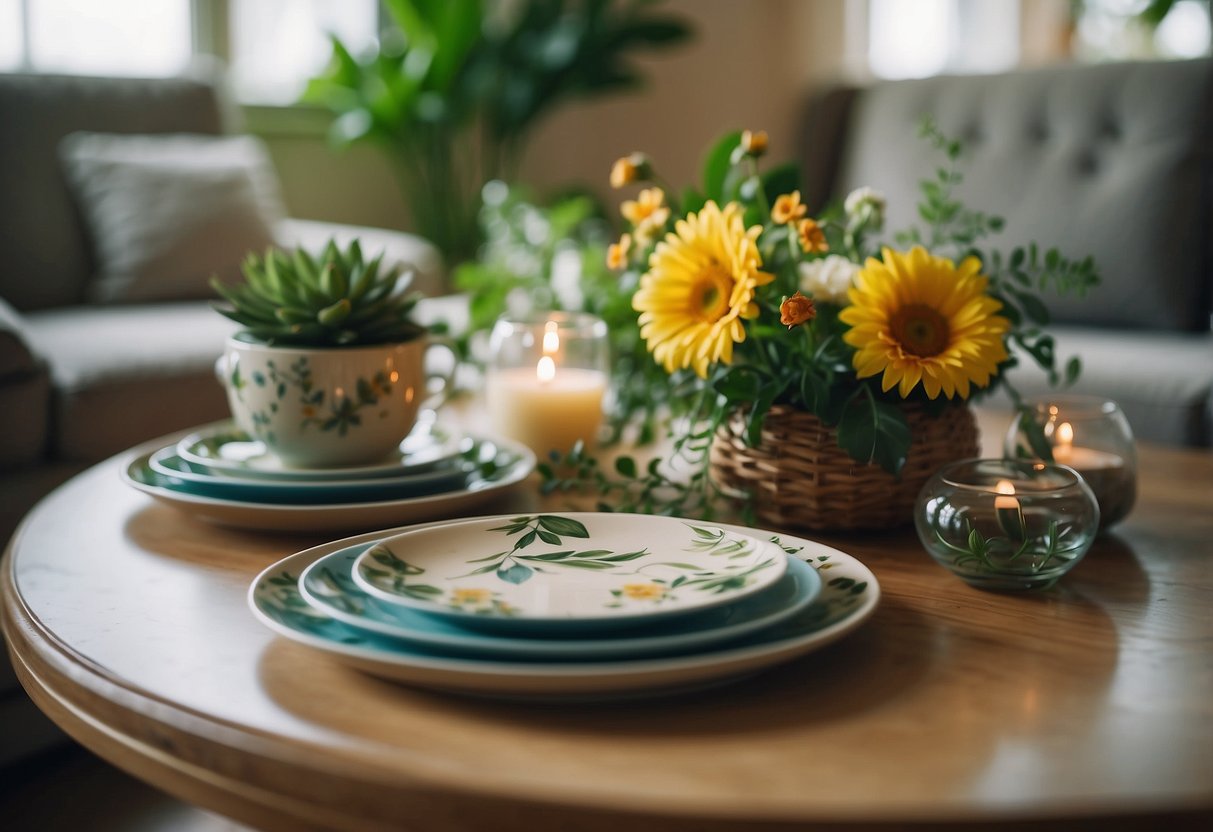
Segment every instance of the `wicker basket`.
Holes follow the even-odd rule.
[[[980,448],[977,421],[968,405],[949,406],[937,414],[929,414],[920,403],[903,405],[913,440],[903,472],[896,478],[877,466],[859,464],[838,446],[834,429],[828,427],[812,414],[782,405],[773,406],[765,420],[759,446],[749,448],[744,441],[744,415],[736,414],[719,430],[711,449],[711,476],[727,493],[754,494],[758,518],[778,526],[819,530],[887,529],[912,522],[915,497],[928,478],[943,465],[954,460],[977,456]]]

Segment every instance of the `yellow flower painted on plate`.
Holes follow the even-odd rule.
[[[730,203],[722,210],[711,200],[702,209],[677,222],[675,228],[654,250],[633,301],[644,341],[658,363],[669,372],[689,367],[704,378],[711,363],[732,363],[733,345],[746,339],[742,318],[755,318],[760,310],[754,301],[755,289],[771,282],[775,277],[760,270],[762,263],[756,242],[762,226],[745,229],[739,204]]]
[[[996,314],[1003,304],[986,294],[989,279],[980,273],[980,261],[971,257],[956,265],[946,258],[934,256],[918,245],[906,253],[883,249],[881,261],[869,257],[848,294],[851,304],[840,313],[840,319],[851,327],[842,337],[857,350],[852,362],[860,379],[883,373],[881,387],[885,392],[897,386],[900,397],[906,398],[920,382],[931,400],[940,396],[968,398],[971,385],[984,388],[1008,355],[1003,338],[1011,325],[1007,319]]]
[[[642,584],[625,584],[622,588],[622,593],[627,597],[634,600],[651,600],[655,601],[663,598],[666,592],[666,588],[661,585],[653,583],[644,583]]]
[[[491,601],[493,594],[490,590],[482,588],[456,588],[451,591],[451,604],[458,606],[476,606],[485,604]]]

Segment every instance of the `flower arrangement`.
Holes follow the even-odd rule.
[[[1074,381],[1081,368],[1076,357],[1059,370],[1053,339],[1043,330],[1050,317],[1038,291],[1084,292],[1099,281],[1091,259],[1070,260],[1054,249],[1042,255],[1035,245],[1013,249],[1008,256],[982,247],[987,237],[1003,228],[1001,219],[968,209],[955,197],[962,147],[925,120],[920,131],[948,160],[923,184],[918,213],[925,224],[881,241],[887,203],[871,188],[856,189],[842,204],[813,215],[801,198],[796,167],[785,164],[762,170],[768,143],[765,133],[747,131],[726,135],[706,157],[702,186],[676,191],[662,181],[655,162],[639,152],[617,160],[610,174],[613,187],[640,184],[643,190],[620,206],[629,229],[608,249],[608,262],[623,283],[637,286],[632,298],[640,340],[666,375],[676,458],[692,461],[690,476],[672,476],[660,460],[643,468],[627,457],[619,460],[613,477],[579,448],[561,461],[574,467],[572,476],[561,476],[558,466],[543,466],[548,491],[594,485],[620,509],[709,514],[716,493],[706,463],[713,438],[728,419],[743,418],[746,442],[757,445],[765,419],[776,404],[810,413],[835,430],[838,445],[859,465],[875,465],[895,476],[903,470],[913,437],[905,408],[912,404],[935,415],[1004,387],[1020,401],[1005,375],[1025,354],[1045,369],[1053,383]]]

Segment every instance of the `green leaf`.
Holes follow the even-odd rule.
[[[895,476],[899,474],[906,461],[911,442],[911,433],[905,417],[901,410],[895,406],[875,399],[869,393],[853,398],[846,408],[837,428],[839,446],[858,462],[874,463]]]
[[[1068,360],[1065,370],[1065,385],[1069,386],[1075,383],[1080,375],[1082,366],[1080,357],[1074,356]]]
[[[570,518],[553,515],[542,515],[538,517],[538,524],[544,529],[558,535],[585,539],[589,538],[588,529],[580,522]]]
[[[725,188],[725,181],[731,168],[730,157],[733,150],[740,142],[741,136],[741,131],[732,131],[723,136],[710,150],[703,164],[703,193],[707,199],[713,199],[723,204]]]
[[[621,456],[615,460],[615,469],[621,475],[628,478],[635,478],[637,473],[637,468],[635,460],[629,456]]]
[[[800,167],[794,163],[785,163],[770,169],[762,175],[761,180],[763,187],[768,198],[773,200],[777,196],[802,189]]]

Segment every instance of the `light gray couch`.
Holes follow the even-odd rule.
[[[964,182],[956,192],[970,207],[1006,218],[1006,229],[993,242],[1002,249],[1034,240],[1076,257],[1093,254],[1104,283],[1085,298],[1051,301],[1059,356],[1081,355],[1085,370],[1074,390],[1107,396],[1119,401],[1139,439],[1175,444],[1209,446],[1213,440],[1213,336],[1209,331],[1213,297],[1213,194],[1211,190],[1213,67],[1208,60],[1071,66],[987,76],[944,77],[830,89],[814,99],[809,113],[805,145],[806,197],[813,208],[865,184],[885,192],[889,206],[888,229],[901,229],[917,221],[918,182],[931,176],[942,158],[927,142],[913,140],[922,115],[931,115],[945,134],[965,141]],[[1028,395],[1048,390],[1043,373],[1024,366],[1008,376]]]
[[[0,334],[0,541],[6,541],[22,515],[49,490],[83,468],[148,438],[224,417],[228,410],[212,366],[233,326],[199,299],[141,304],[89,303],[97,250],[65,179],[59,153],[62,138],[76,131],[137,134],[221,134],[232,126],[231,109],[215,75],[155,80],[85,78],[13,74],[0,76]],[[415,269],[419,289],[435,293],[441,285],[441,265],[434,247],[416,237],[389,231],[282,218],[272,229],[278,244],[318,248],[330,237],[359,237],[367,251],[385,250],[387,259]],[[0,657],[0,767],[60,738],[20,691],[6,659]]]

